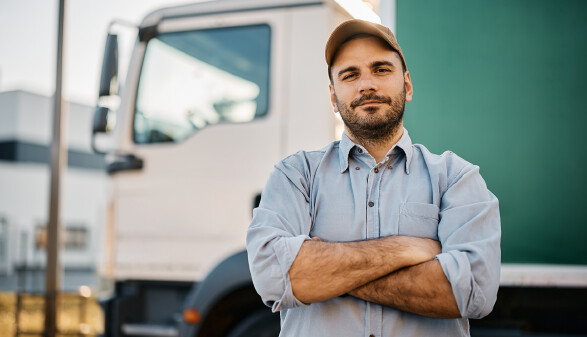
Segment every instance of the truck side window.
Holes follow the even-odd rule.
[[[148,41],[139,84],[134,116],[134,142],[140,144],[167,142],[177,142],[185,139],[200,129],[212,124],[248,122],[266,115],[268,110],[270,59],[270,27],[266,25],[245,26],[165,33],[160,34]]]

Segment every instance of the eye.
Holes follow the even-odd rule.
[[[356,73],[349,73],[345,75],[342,78],[343,82],[345,80],[353,79],[352,78],[356,77]]]
[[[378,68],[374,71],[377,73],[386,73],[391,72],[391,69],[387,68]]]

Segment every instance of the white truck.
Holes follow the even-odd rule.
[[[158,10],[147,16],[140,25],[123,88],[118,86],[116,35],[108,35],[93,131],[94,148],[105,153],[112,182],[111,198],[106,211],[106,245],[102,276],[115,281],[113,296],[104,303],[107,336],[188,336],[193,337],[278,336],[279,318],[264,306],[252,286],[244,249],[245,233],[269,172],[278,160],[298,150],[319,148],[341,135],[341,124],[330,108],[327,71],[322,51],[331,29],[352,15],[341,4],[363,4],[358,0],[221,0]],[[536,200],[548,200],[548,207],[519,207],[519,192],[536,190],[535,181],[552,180],[551,172],[520,182],[501,161],[503,149],[499,146],[480,148],[478,142],[471,142],[469,153],[492,159],[484,166],[501,202],[503,226],[501,287],[493,313],[481,321],[471,321],[472,336],[541,336],[558,336],[561,332],[587,335],[584,320],[587,314],[587,273],[584,243],[579,238],[586,236],[580,211],[573,206],[554,205],[551,195],[569,195],[573,183],[585,181],[579,169],[555,190],[541,191]],[[428,34],[410,39],[410,33],[438,15],[420,2],[399,2],[398,9],[403,8],[399,39],[406,36],[404,47],[414,65],[422,55],[437,62],[469,62],[468,54],[449,53],[430,56],[430,47],[421,40],[453,38],[451,27],[435,27],[445,35]],[[482,119],[462,107],[441,117],[455,130],[484,132]],[[413,135],[437,134],[437,126],[422,114],[406,114]],[[567,216],[567,227],[574,223],[576,229],[556,238],[551,245],[546,239],[562,213]],[[503,138],[513,145],[524,138],[541,145],[526,126]],[[552,130],[549,109],[532,123]],[[509,121],[517,117],[506,109],[495,109],[491,113]],[[561,130],[575,130],[575,119],[560,118]],[[523,159],[517,169],[520,173],[536,165],[531,159]],[[432,137],[426,144],[449,145],[444,135]],[[421,79],[415,86],[425,92],[426,81],[434,81],[432,73],[428,80]],[[578,189],[567,200],[584,200],[583,193]],[[541,89],[539,81],[524,88],[528,93]],[[435,95],[428,94],[427,106],[436,105]],[[550,57],[531,53],[533,59],[541,57],[550,65]],[[584,143],[573,143],[575,153],[580,153]],[[496,76],[492,87],[502,87],[501,77]],[[562,137],[556,149],[570,146]],[[421,60],[411,77],[427,64]],[[479,43],[476,35],[468,35],[471,44]],[[483,12],[485,4],[479,3],[475,13]],[[580,69],[582,59],[568,69]],[[478,97],[475,85],[468,96]],[[512,3],[511,10],[524,11]],[[566,109],[581,111],[578,105]],[[427,100],[422,94],[417,101]]]
[[[254,207],[259,203],[262,189],[274,164],[287,155],[302,149],[320,148],[340,135],[340,123],[330,107],[327,70],[324,58],[324,46],[329,34],[337,24],[352,17],[350,13],[333,0],[220,0],[158,10],[147,16],[140,25],[123,88],[117,85],[118,52],[115,34],[108,33],[98,102],[93,125],[93,146],[96,151],[106,153],[107,167],[112,179],[112,190],[106,217],[106,246],[101,273],[106,278],[115,281],[113,296],[104,303],[107,336],[276,336],[279,330],[278,317],[262,304],[252,285],[246,260],[245,235]],[[112,107],[113,96],[119,96],[119,107]]]

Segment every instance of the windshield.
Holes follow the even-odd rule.
[[[233,123],[248,122],[267,114],[268,109],[270,36],[270,28],[266,25],[257,25],[160,34],[148,42],[139,83],[135,112],[134,129],[134,139],[136,143],[179,142],[208,125],[226,122]]]

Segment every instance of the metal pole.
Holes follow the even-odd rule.
[[[66,114],[62,110],[63,101],[62,94],[63,53],[65,0],[60,0],[59,5],[58,28],[58,38],[56,68],[56,82],[54,100],[54,110],[53,139],[51,149],[51,175],[50,198],[49,221],[47,232],[47,248],[45,311],[45,328],[44,332],[46,337],[55,337],[57,333],[57,295],[60,289],[60,281],[61,267],[59,258],[60,240],[59,236],[61,227],[60,222],[60,201],[61,179],[62,174],[67,162],[67,147],[62,144],[65,137]]]

